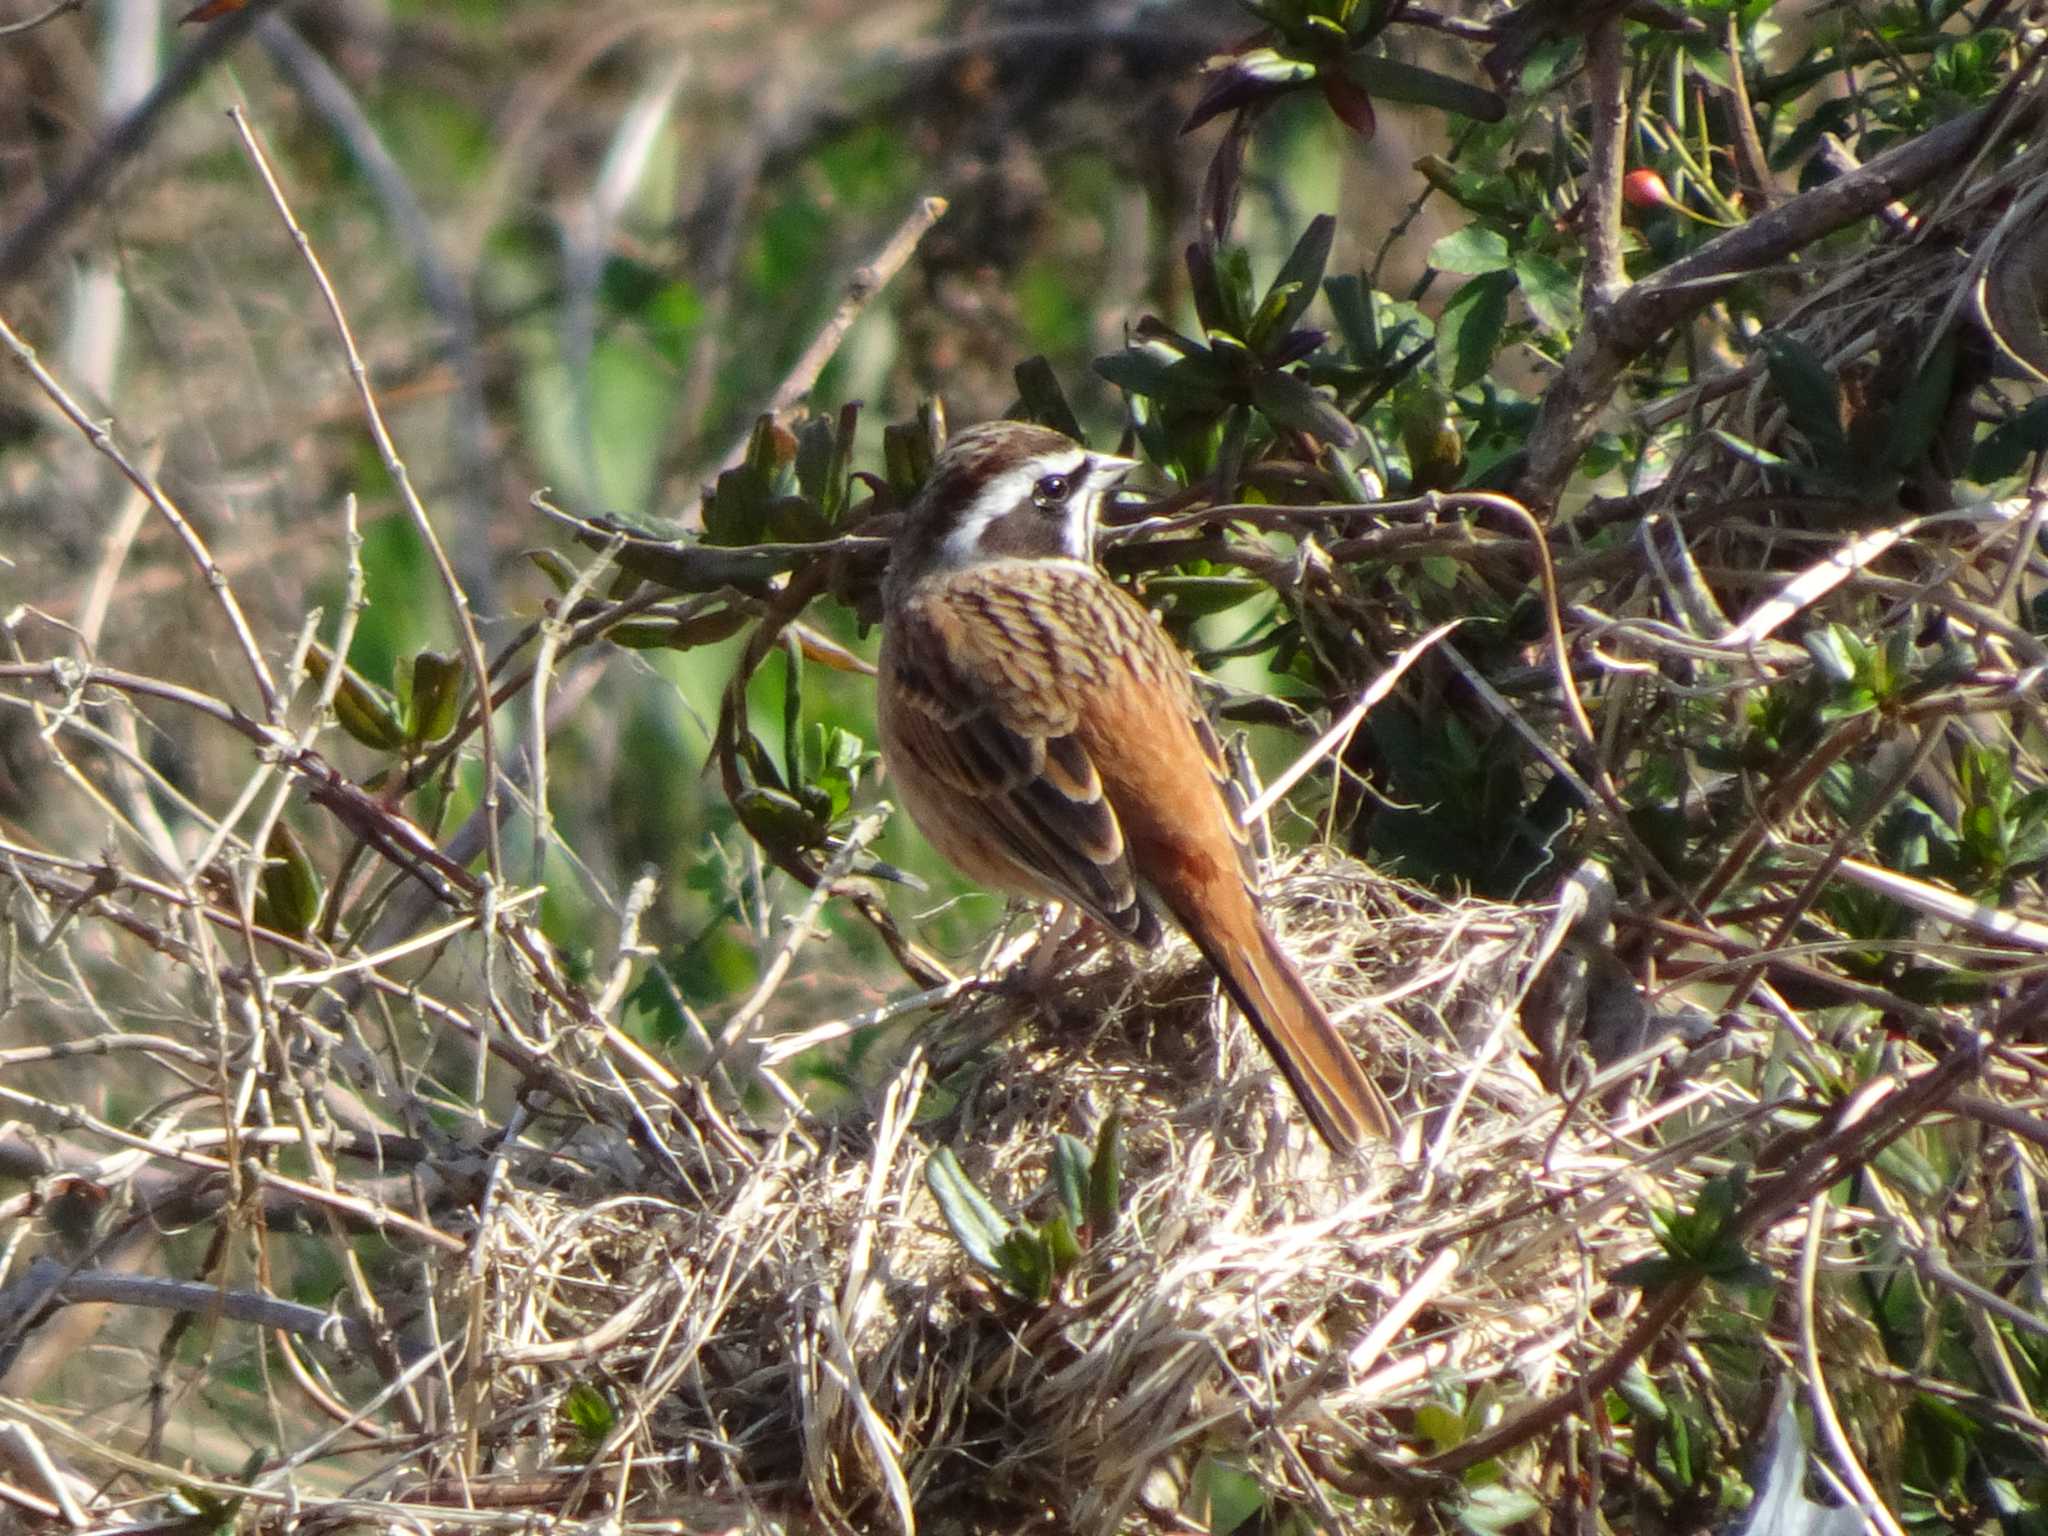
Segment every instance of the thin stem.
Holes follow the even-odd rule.
[[[492,887],[503,884],[504,874],[498,822],[499,792],[488,663],[467,597],[388,430],[342,304],[306,234],[298,222],[269,161],[239,106],[229,114],[291,239],[305,261],[333,323],[382,464],[391,477],[405,509],[434,564],[459,631],[481,716],[478,735],[484,773],[479,808],[486,815],[488,868]]]
[[[268,721],[279,721],[283,699],[229,581],[202,536],[152,477],[134,463],[112,438],[108,423],[92,420],[80,404],[42,364],[36,352],[0,316],[0,340],[35,381],[44,394],[101,455],[107,458],[175,532],[222,608],[252,674]]]

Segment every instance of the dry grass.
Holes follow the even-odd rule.
[[[465,1427],[435,1438],[367,1485],[419,1520],[456,1489],[489,1506],[497,1483],[629,1517],[643,1508],[744,1525],[814,1512],[841,1526],[1000,1530],[1043,1520],[1091,1532],[1173,1517],[1200,1458],[1225,1454],[1307,1503],[1414,1488],[1405,1441],[1415,1404],[1483,1383],[1502,1400],[1564,1390],[1625,1326],[1635,1302],[1597,1279],[1650,1246],[1643,1211],[1676,1187],[1646,1128],[1694,1122],[1693,1165],[1742,1118],[1737,1105],[1709,1118],[1698,1091],[1674,1079],[1629,1115],[1611,1113],[1651,1080],[1643,1061],[1597,1085],[1610,1113],[1563,1116],[1528,1068],[1517,1010],[1543,945],[1543,911],[1439,902],[1350,865],[1323,860],[1286,878],[1276,910],[1334,1010],[1428,1116],[1429,1147],[1334,1167],[1233,1020],[1226,1028],[1183,947],[1137,963],[1120,948],[1072,969],[1046,1004],[974,993],[875,1088],[871,1113],[677,1151],[683,1185],[621,1131],[541,1116],[500,1156],[466,1262],[428,1267],[433,1297],[383,1298],[411,1352],[452,1345],[461,1365],[448,1387]],[[1024,1212],[1043,1203],[1051,1131],[1090,1131],[1112,1104],[1124,1117],[1125,1216],[1043,1309],[1015,1303],[969,1262],[941,1220],[921,1175],[932,1147],[949,1143],[997,1202]],[[999,1037],[936,1093],[928,1063],[954,1030]],[[582,1383],[612,1404],[600,1445],[576,1441],[562,1403]],[[584,1092],[616,1099],[586,1068]]]

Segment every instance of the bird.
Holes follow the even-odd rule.
[[[1137,946],[1156,946],[1169,920],[1187,935],[1255,1031],[1323,1140],[1342,1154],[1396,1135],[1394,1112],[1279,944],[1261,912],[1254,857],[1233,806],[1229,769],[1182,652],[1150,612],[1095,565],[1094,538],[1103,501],[1138,461],[1091,450],[1067,435],[1037,424],[1000,420],[961,430],[945,444],[895,530],[882,583],[882,634],[876,671],[879,749],[897,800],[930,844],[970,879],[998,891],[1063,904]]]

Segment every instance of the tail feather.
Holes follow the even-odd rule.
[[[1324,1140],[1336,1150],[1348,1152],[1374,1136],[1393,1142],[1398,1127],[1391,1107],[1266,926],[1253,914],[1257,939],[1243,945],[1200,935],[1197,943],[1252,1026]]]

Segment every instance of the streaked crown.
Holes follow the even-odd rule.
[[[1000,558],[1091,560],[1100,505],[1105,494],[1135,466],[1134,460],[1094,452],[1055,430],[1027,423],[999,420],[964,430],[949,440],[909,508],[893,551],[887,585],[897,591],[922,577]]]

